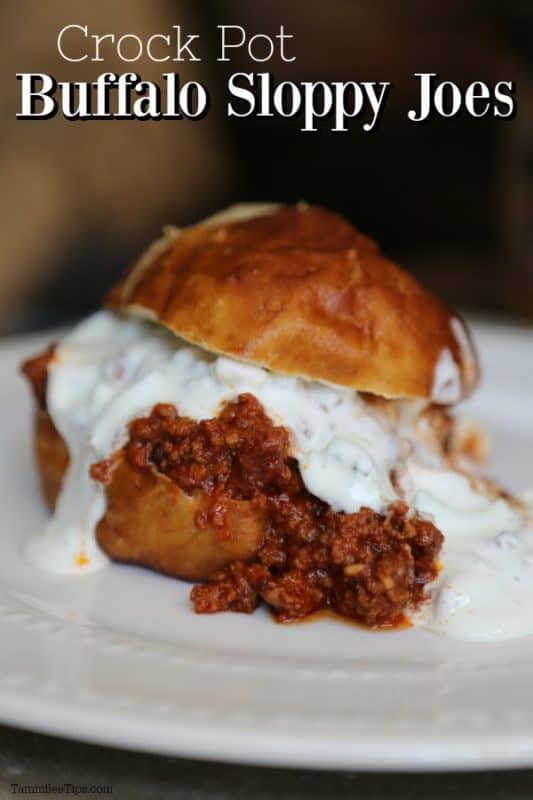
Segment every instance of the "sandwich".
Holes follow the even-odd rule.
[[[489,542],[524,529],[530,511],[483,474],[486,438],[474,425],[455,418],[452,407],[473,393],[480,375],[468,326],[344,218],[324,209],[302,204],[235,206],[183,231],[172,227],[144,253],[106,297],[103,309],[83,321],[58,343],[22,366],[36,397],[36,456],[44,497],[54,512],[45,530],[27,545],[28,557],[42,568],[61,574],[90,573],[112,561],[133,564],[194,583],[190,599],[197,613],[250,612],[265,603],[279,622],[291,622],[326,609],[370,628],[395,628],[418,622],[459,635],[491,628],[489,608],[465,602],[463,589],[472,576],[464,564]]]

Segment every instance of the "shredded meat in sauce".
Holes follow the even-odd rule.
[[[267,509],[269,524],[253,564],[236,562],[215,574],[207,584],[194,587],[190,596],[198,614],[229,610],[251,613],[262,600],[270,606],[279,621],[293,621],[325,607],[370,626],[388,626],[402,623],[407,609],[423,602],[425,585],[437,576],[437,560],[443,536],[431,522],[410,514],[407,505],[401,501],[390,506],[385,516],[365,507],[355,514],[337,513],[305,489],[296,461],[290,456],[289,431],[273,424],[254,395],[246,394],[227,404],[217,418],[198,422],[179,416],[173,405],[157,405],[148,417],[135,420],[130,426],[130,437],[125,449],[125,456],[135,468],[155,468],[176,482],[187,494],[201,489],[212,498],[209,521],[219,528],[221,536],[232,536],[226,529],[224,507],[227,498],[247,500]],[[198,519],[199,529],[205,521]]]

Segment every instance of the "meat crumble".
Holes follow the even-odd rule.
[[[218,417],[198,422],[180,416],[173,405],[158,404],[149,416],[132,422],[124,454],[133,467],[157,470],[172,479],[186,494],[201,490],[211,498],[209,520],[225,538],[232,535],[226,526],[225,503],[228,499],[246,500],[267,510],[269,522],[261,545],[252,563],[234,562],[214,575],[207,583],[193,587],[190,597],[198,614],[229,610],[250,613],[264,600],[280,622],[294,621],[326,607],[367,626],[394,626],[404,622],[406,611],[419,605],[425,598],[425,586],[438,575],[437,560],[444,537],[430,521],[410,513],[406,502],[393,503],[383,515],[365,507],[353,514],[338,513],[306,489],[296,461],[290,454],[290,434],[285,428],[274,425],[254,395],[245,394],[226,404]],[[195,522],[200,529],[207,521],[200,517]]]

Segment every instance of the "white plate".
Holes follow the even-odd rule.
[[[22,542],[43,524],[46,514],[39,497],[31,456],[30,433],[31,405],[27,389],[14,373],[20,359],[43,344],[43,337],[15,341],[0,347],[0,439],[3,454],[0,463],[0,720],[14,725],[85,740],[157,752],[223,760],[307,767],[414,770],[533,765],[533,637],[501,644],[473,644],[456,642],[416,630],[374,634],[347,624],[326,621],[290,626],[275,625],[266,613],[196,617],[188,607],[188,585],[135,568],[112,565],[99,575],[65,579],[41,573],[24,562],[20,555]],[[473,408],[494,433],[498,475],[520,489],[533,484],[533,332],[485,324],[475,326],[487,376]]]

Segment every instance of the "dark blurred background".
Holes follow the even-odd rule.
[[[168,223],[185,224],[234,201],[303,199],[333,207],[380,241],[382,247],[453,304],[463,308],[533,319],[533,4],[532,0],[361,2],[357,0],[211,0],[121,0],[116,2],[5,0],[0,7],[1,52],[0,215],[0,334],[47,326],[73,319],[91,310],[127,263]],[[177,70],[184,79],[204,80],[213,98],[212,110],[202,122],[69,122],[56,118],[45,122],[15,121],[19,89],[14,72],[45,71],[62,80],[93,80],[102,70],[122,72],[131,69],[154,81],[166,69]],[[295,120],[226,119],[224,83],[230,72],[268,70],[279,80],[390,80],[394,84],[380,128],[368,134],[354,121],[352,135],[300,134]],[[202,35],[202,64],[154,64],[147,60],[128,65],[111,56],[103,63],[66,64],[56,51],[57,32],[68,23],[87,24],[92,33],[168,33],[173,23]],[[462,117],[415,125],[405,115],[418,101],[414,72],[435,72],[455,82],[514,80],[517,85],[518,113],[513,121]],[[289,65],[276,58],[265,67],[236,52],[230,64],[216,63],[217,24],[240,24],[252,33],[277,33],[281,22],[293,37],[289,50],[297,59]]]

